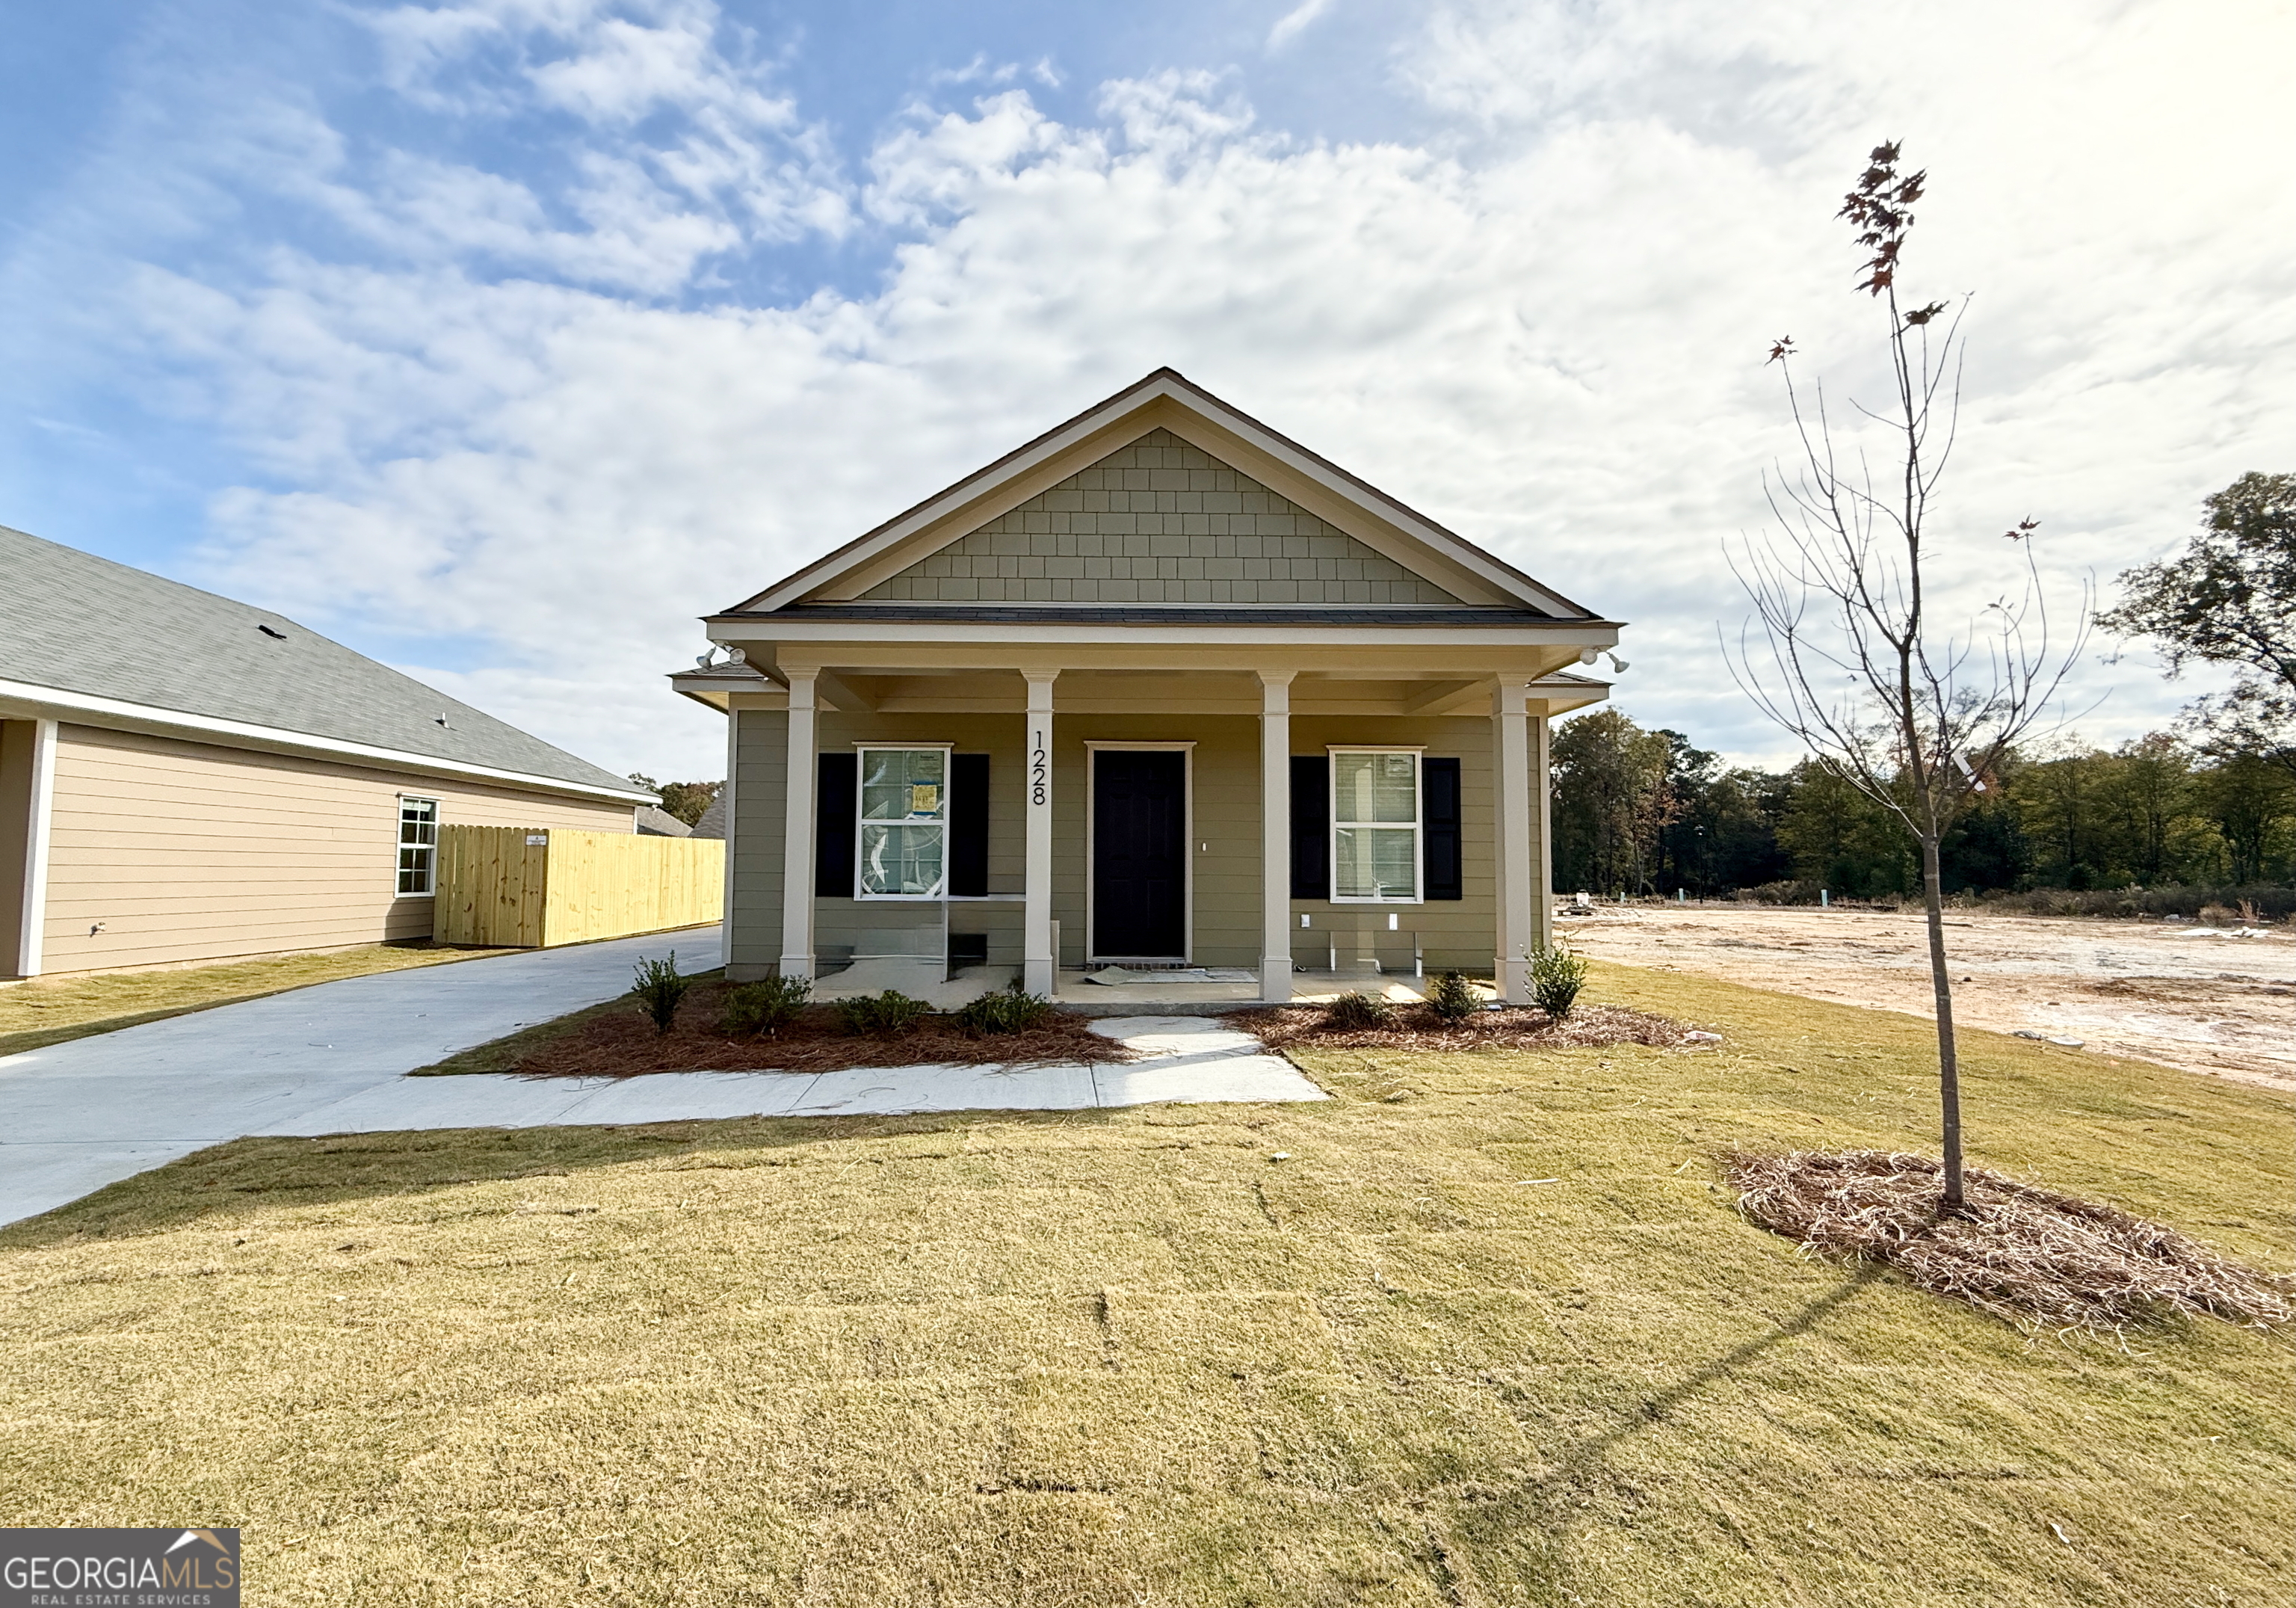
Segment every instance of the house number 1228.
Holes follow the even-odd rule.
[[[1030,766],[1030,787],[1029,800],[1032,805],[1040,807],[1046,804],[1048,797],[1048,767],[1044,732],[1040,729],[1035,731]]]

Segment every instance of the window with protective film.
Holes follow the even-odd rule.
[[[859,751],[857,895],[865,898],[931,898],[944,896],[947,864],[950,755],[946,748],[863,747]]]
[[[1332,899],[1335,902],[1419,902],[1422,898],[1422,829],[1419,751],[1332,749],[1330,755],[1332,847]]]

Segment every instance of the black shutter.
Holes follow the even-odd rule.
[[[978,896],[988,893],[989,783],[989,755],[957,753],[952,759],[949,838],[948,890],[952,895]]]
[[[1325,755],[1295,755],[1291,757],[1291,897],[1297,899],[1328,899],[1330,892],[1329,760]]]
[[[1462,853],[1460,760],[1456,758],[1426,758],[1422,762],[1424,847],[1425,898],[1431,900],[1459,900],[1464,898]]]
[[[816,897],[851,898],[855,892],[856,823],[857,802],[857,755],[851,752],[818,754],[816,805]]]

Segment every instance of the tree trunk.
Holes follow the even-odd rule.
[[[1943,935],[1941,869],[1939,835],[1933,832],[1922,835],[1924,894],[1938,1039],[1945,1179],[1940,1210],[1948,1213],[1959,1211],[1964,1204],[1962,1141],[1957,1067],[1949,973]]]

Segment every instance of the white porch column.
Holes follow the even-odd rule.
[[[1551,718],[1543,712],[1529,719],[1531,783],[1535,800],[1531,895],[1533,945],[1536,948],[1552,948],[1552,923],[1554,898],[1553,882],[1551,825]]]
[[[1263,931],[1260,967],[1261,999],[1269,1004],[1289,1003],[1293,995],[1290,927],[1290,687],[1294,673],[1262,671],[1259,675],[1264,697],[1260,720]]]
[[[1496,684],[1493,703],[1495,854],[1496,873],[1495,977],[1502,1001],[1516,1005],[1530,1004],[1528,954],[1539,941],[1533,899],[1537,885],[1532,829],[1538,811],[1531,787],[1527,681],[1503,677]]]
[[[1056,992],[1059,959],[1053,939],[1053,754],[1054,683],[1059,672],[1026,670],[1027,710],[1024,730],[1025,844],[1023,947],[1023,987],[1029,992],[1051,998]]]
[[[721,790],[724,852],[721,887],[721,954],[723,964],[733,965],[734,951],[734,872],[737,825],[735,791],[740,760],[740,710],[729,696],[726,716],[726,752],[725,775]]]
[[[816,671],[792,669],[788,672],[789,689],[783,934],[779,970],[783,977],[811,979],[815,975],[813,864],[816,833]]]
[[[12,957],[14,976],[28,978],[39,975],[42,970],[58,723],[52,719],[34,720],[26,810],[26,825],[16,955]]]

